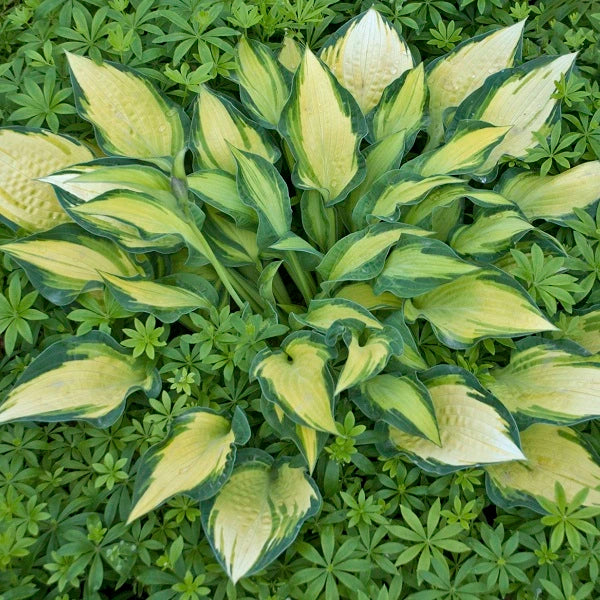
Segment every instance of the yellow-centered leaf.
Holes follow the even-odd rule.
[[[302,425],[333,434],[337,432],[333,415],[333,383],[327,364],[334,356],[332,349],[323,342],[323,338],[317,334],[304,331],[292,334],[285,339],[280,349],[272,350],[267,348],[258,353],[252,364],[251,375],[259,381],[263,395],[270,401],[278,404],[291,419]]]
[[[41,353],[27,368],[0,408],[0,423],[24,420],[53,421],[84,420],[98,426],[106,427],[114,423],[123,411],[126,398],[135,390],[142,390],[152,397],[159,392],[161,383],[157,370],[143,359],[133,359],[126,350],[106,334],[96,331],[77,337],[72,337],[56,342]]]
[[[321,58],[342,85],[352,94],[365,115],[378,104],[384,89],[405,71],[413,67],[413,60],[409,48],[400,37],[390,22],[379,14],[375,9],[371,8],[344,25],[325,42],[320,54]]]
[[[328,205],[341,201],[364,178],[364,159],[359,151],[360,140],[368,133],[364,119],[350,94],[341,87],[326,67],[310,50],[306,49],[301,63],[295,75],[290,97],[282,113],[279,129],[286,140],[296,161],[293,176],[296,186],[305,189],[316,189],[321,193]]]
[[[122,65],[105,61],[101,65],[87,58],[67,52],[76,105],[79,114],[94,125],[98,141],[103,150],[109,154],[138,158],[154,158],[174,156],[184,147],[187,118],[181,108],[156,90],[147,79],[135,71]]]
[[[157,507],[170,497],[183,493],[197,500],[204,500],[214,495],[227,479],[231,473],[236,454],[236,445],[246,443],[250,436],[250,429],[244,413],[238,407],[232,421],[206,408],[194,408],[186,411],[176,419],[167,439],[154,447],[144,454],[137,475],[132,501],[133,507],[128,518],[129,523]]]
[[[271,456],[259,450],[243,450],[238,453],[238,460],[231,476],[215,497],[201,503],[202,521],[205,533],[219,561],[233,582],[259,571],[267,565],[292,543],[304,521],[318,510],[322,501],[316,485],[303,468],[292,466],[288,460],[273,461]]]
[[[0,128],[0,220],[11,226],[33,232],[47,230],[61,223],[69,222],[71,220],[58,203],[51,185],[37,180],[75,163],[89,161],[94,157],[88,148],[70,137],[54,134],[48,131],[25,128]]]
[[[586,505],[600,505],[600,467],[597,456],[584,444],[579,433],[570,428],[543,424],[533,424],[521,433],[521,446],[527,460],[487,466],[486,470],[489,482],[488,489],[494,501],[505,506],[524,505],[535,510],[541,511],[535,499],[540,497],[552,502],[555,501],[555,483],[560,483],[564,490],[567,501],[571,501],[577,493],[588,487],[589,491],[584,501]]]

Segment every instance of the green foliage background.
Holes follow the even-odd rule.
[[[127,413],[111,429],[99,430],[84,424],[10,425],[0,428],[0,599],[113,599],[148,598],[152,600],[261,599],[435,600],[536,599],[577,600],[600,597],[600,510],[579,508],[581,497],[568,506],[557,489],[556,502],[543,518],[527,510],[499,511],[486,498],[482,470],[468,470],[444,477],[432,478],[401,459],[382,461],[375,454],[361,416],[342,404],[340,431],[318,463],[316,477],[325,498],[322,513],[309,521],[291,548],[263,573],[233,586],[225,578],[202,535],[197,504],[182,495],[130,526],[125,526],[138,459],[149,446],[163,439],[173,418],[190,406],[243,407],[271,454],[294,452],[289,442],[280,442],[258,418],[259,385],[248,381],[248,364],[275,331],[259,317],[216,309],[207,319],[193,314],[188,326],[199,333],[183,336],[176,328],[127,313],[108,295],[101,301],[88,295],[66,310],[56,309],[36,294],[22,272],[4,258],[0,268],[0,400],[33,357],[62,336],[97,328],[111,333],[126,346],[157,360],[166,390],[149,404],[135,396]],[[187,105],[203,82],[224,90],[235,89],[228,79],[233,65],[232,49],[241,31],[277,47],[286,31],[317,48],[328,32],[374,3],[325,0],[24,0],[0,0],[0,123],[41,126],[93,140],[91,127],[76,116],[63,50],[124,62],[148,74],[167,93]],[[600,3],[591,1],[509,2],[504,0],[390,1],[373,4],[400,29],[415,55],[425,60],[451,50],[460,41],[491,28],[527,18],[523,58],[578,51],[578,71],[566,82],[559,82],[556,93],[563,101],[563,117],[549,138],[524,163],[554,174],[582,161],[600,158]],[[516,251],[514,274],[565,333],[578,324],[569,314],[574,303],[591,292],[588,303],[600,302],[600,212],[595,219],[585,215],[559,233],[570,254],[568,259],[551,258],[537,248],[529,257]],[[478,374],[506,357],[506,345],[489,342],[466,352],[452,352],[438,344],[427,324],[415,330],[428,363],[456,363]],[[580,426],[600,450],[598,425]],[[10,238],[10,231],[0,228],[0,238]]]

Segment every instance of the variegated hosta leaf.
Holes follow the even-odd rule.
[[[258,265],[260,261],[260,252],[257,241],[257,235],[255,231],[240,228],[234,221],[216,211],[206,208],[207,217],[202,229],[203,233],[209,242],[212,249],[220,261],[229,266]]]
[[[117,189],[137,191],[146,193],[163,192],[171,192],[171,186],[169,178],[160,170],[143,163],[122,162],[125,159],[109,158],[111,159],[101,158],[85,164],[78,164],[41,178],[41,180],[52,185],[59,196],[64,191],[82,201],[88,201],[106,192]]]
[[[364,180],[353,193],[360,197],[369,190],[374,182],[389,171],[398,167],[404,155],[407,132],[404,130],[394,132],[377,142],[367,148],[365,152],[366,170],[366,175]]]
[[[348,354],[336,384],[335,393],[336,395],[365,381],[376,375],[384,369],[392,355],[399,355],[402,351],[402,341],[397,334],[396,330],[392,328],[387,328],[372,330],[366,330],[361,333],[356,329],[352,327],[347,329],[342,336],[348,348]]]
[[[572,428],[542,424],[533,424],[521,433],[521,447],[527,460],[496,465],[486,467],[488,485],[487,490],[494,502],[504,507],[524,506],[540,512],[540,507],[535,498],[543,498],[551,502],[555,502],[555,483],[560,483],[564,489],[566,498],[569,502],[586,487],[590,490],[583,504],[600,506],[600,460],[584,441],[582,436]]]
[[[403,343],[403,350],[402,354],[396,357],[392,357],[388,371],[397,368],[402,371],[404,366],[416,371],[423,371],[428,368],[428,364],[422,357],[413,335],[411,331],[406,324],[404,317],[403,310],[392,312],[384,321],[384,325],[393,327],[397,332]]]
[[[263,395],[261,398],[261,411],[266,421],[282,439],[291,439],[298,448],[305,460],[310,474],[312,473],[328,437],[327,433],[318,431],[312,428],[297,424],[286,416],[284,412],[278,405],[268,401]]]
[[[492,190],[480,189],[465,186],[464,196],[478,206],[486,208],[499,208],[499,207],[516,209],[515,203],[511,200]]]
[[[367,310],[361,306],[345,299],[339,298],[332,299],[320,299],[312,300],[309,305],[308,311],[303,315],[293,314],[291,318],[304,326],[313,328],[322,333],[327,333],[336,324],[342,322],[359,327],[366,327],[372,329],[383,329],[383,325]]]
[[[157,507],[170,497],[182,493],[197,500],[204,500],[214,495],[230,476],[236,456],[236,445],[244,445],[250,437],[250,427],[242,409],[236,408],[232,421],[206,408],[193,408],[187,410],[175,419],[168,437],[162,442],[149,449],[143,456],[137,474],[132,501],[133,507],[128,518],[129,523]]]
[[[349,222],[354,208],[362,196],[370,191],[376,180],[384,175],[392,169],[398,168],[404,154],[406,132],[403,130],[392,134],[380,141],[368,147],[365,152],[365,177],[358,187],[354,189],[344,203],[343,208]]]
[[[42,130],[17,127],[0,128],[0,221],[14,228],[21,228],[28,231],[43,231],[70,220],[57,201],[51,186],[36,179],[75,163],[91,160],[93,156],[88,148],[72,138]]]
[[[0,408],[0,423],[23,420],[53,421],[84,420],[101,428],[113,424],[123,411],[126,398],[135,391],[142,390],[151,398],[160,392],[161,381],[157,370],[145,360],[132,358],[126,350],[106,334],[96,331],[79,337],[70,337],[54,343],[40,354],[26,369]]]
[[[301,467],[294,466],[288,459],[281,459],[275,462],[271,456],[259,450],[241,450],[231,476],[215,497],[201,503],[202,522],[205,533],[217,558],[234,583],[243,577],[258,572],[275,559],[295,538],[303,522],[319,510],[321,499],[317,486]]]
[[[242,202],[255,210],[258,216],[259,223],[257,239],[260,247],[265,248],[277,241],[290,231],[292,216],[292,211],[287,186],[285,182],[275,167],[267,160],[257,155],[241,151],[231,148],[237,165],[237,182],[238,192]]]
[[[465,195],[467,187],[463,185],[444,185],[431,190],[420,202],[411,204],[403,210],[402,219],[405,223],[430,229],[435,232],[440,239],[445,239],[446,235],[438,235],[434,225],[434,219],[437,225],[441,225],[445,232],[449,232],[457,223],[457,219],[461,217],[460,203]],[[436,215],[441,212],[443,216],[441,222]],[[453,217],[456,221],[451,221],[449,217]]]
[[[498,210],[492,213],[488,212],[481,212],[471,225],[463,225],[454,231],[450,240],[450,244],[458,253],[482,258],[491,257],[506,250],[525,233],[533,229],[533,226],[520,216],[515,210]]]
[[[290,73],[295,73],[302,60],[304,50],[298,41],[286,34],[284,38],[282,46],[278,56],[278,62],[284,66]]]
[[[163,252],[172,252],[180,248],[184,242],[193,239],[194,225],[178,206],[175,198],[169,194],[156,192],[152,194],[123,190],[114,190],[103,194],[87,202],[77,204],[61,198],[64,208],[77,223],[92,233],[112,239],[132,251],[140,251],[157,250]]]
[[[256,212],[249,206],[243,203],[238,192],[236,178],[227,172],[219,170],[206,170],[196,172],[187,176],[187,182],[190,191],[204,202],[233,218],[239,227],[249,227],[255,229],[258,219]]]
[[[339,85],[327,68],[310,50],[306,49],[301,63],[294,77],[291,94],[283,110],[279,128],[288,143],[296,162],[293,174],[294,183],[300,188],[318,190],[323,196],[327,205],[331,205],[342,200],[364,178],[364,159],[359,151],[360,142],[367,132],[366,123],[351,95]]]
[[[190,256],[190,252],[187,248],[183,248],[168,257],[168,262],[171,272],[175,274],[171,277],[177,277],[180,275],[186,276],[190,275],[204,278],[213,286],[219,282],[219,278],[214,269],[205,260],[200,257],[199,260],[195,255]],[[164,265],[163,260],[159,261]]]
[[[102,278],[118,302],[125,308],[133,313],[142,312],[149,313],[159,318],[162,322],[169,323],[175,322],[183,315],[202,308],[207,309],[218,304],[218,297],[214,289],[207,281],[197,278],[204,283],[196,286],[182,278],[178,285],[174,285],[138,278],[125,278],[105,273],[101,273]]]
[[[302,253],[303,258],[307,260],[311,265],[310,269],[312,270],[319,264],[323,257],[323,254],[317,250],[307,241],[290,231],[284,235],[276,242],[270,245],[269,248],[276,251],[285,253],[296,252]]]
[[[476,271],[478,267],[461,259],[453,252],[451,248],[441,241],[420,236],[404,235],[396,246],[390,253],[386,260],[384,268],[377,278],[373,289],[377,293],[388,291],[401,298],[411,298],[425,293],[464,274]]]
[[[475,204],[486,208],[504,206],[515,208],[513,203],[494,192],[487,190],[477,190],[464,184],[458,185],[444,185],[431,190],[422,200],[403,209],[402,219],[404,223],[429,229],[436,238],[445,241],[449,239],[451,232],[463,221],[463,199],[467,198]]]
[[[433,368],[420,376],[427,388],[432,400],[439,430],[441,446],[429,440],[405,432],[392,426],[388,426],[389,440],[379,448],[383,455],[406,454],[423,469],[440,474],[471,466],[520,460],[524,458],[520,448],[517,428],[509,412],[490,394],[482,388],[475,377],[463,369],[446,365]]]
[[[257,284],[258,292],[260,296],[268,305],[268,311],[272,317],[278,319],[278,303],[275,294],[275,289],[282,292],[282,300],[281,304],[291,304],[291,300],[287,291],[282,284],[278,285],[281,280],[276,280],[279,269],[283,263],[283,260],[269,262],[260,273]]]
[[[305,331],[290,334],[281,344],[281,349],[273,350],[266,348],[257,354],[251,367],[251,376],[259,381],[263,395],[270,401],[278,405],[293,420],[302,425],[333,434],[337,432],[333,415],[334,396],[332,379],[327,364],[335,355],[334,350],[325,344],[323,336]]]
[[[133,70],[120,64],[105,61],[100,66],[92,60],[67,52],[76,105],[80,116],[93,124],[99,145],[108,154],[139,158],[156,158],[176,155],[184,146],[188,120],[183,110],[176,104],[161,94],[145,77]]]
[[[531,420],[562,424],[570,424],[600,416],[600,356],[588,354],[577,345],[564,341],[553,341],[536,338],[528,338],[518,343],[509,363],[505,368],[492,370],[491,374],[494,379],[487,386],[518,419],[526,422]]]
[[[402,173],[413,173],[426,177],[431,177],[437,175],[452,175],[477,173],[486,174],[495,166],[495,162],[489,167],[484,168],[488,161],[491,154],[507,135],[510,127],[493,125],[483,120],[462,121],[453,132],[451,137],[442,147],[423,154],[404,164],[401,169]]]
[[[600,353],[600,308],[597,304],[580,312],[576,312],[576,315],[569,320],[568,338],[577,343],[591,353]]]
[[[405,71],[413,67],[413,60],[409,48],[396,31],[391,23],[379,14],[375,9],[371,8],[348,22],[330,37],[324,44],[320,55],[342,86],[352,94],[365,115],[378,104],[384,89]]]
[[[419,235],[426,235],[430,232],[402,224],[393,224],[381,223],[346,236],[339,240],[324,257],[317,270],[326,283],[329,282],[369,280],[378,275],[383,267],[385,259],[391,247],[400,239],[403,234],[409,233]]]
[[[573,217],[575,208],[585,209],[600,198],[600,160],[595,160],[578,165],[556,176],[540,176],[535,174],[513,170],[507,171],[500,182],[499,189],[500,193],[517,204],[529,220],[543,219],[563,224],[566,218]]]
[[[447,242],[451,231],[457,227],[461,221],[463,216],[463,204],[461,198],[451,201],[444,206],[434,207],[430,216],[422,224],[433,231],[433,236],[442,241]]]
[[[345,299],[358,304],[369,311],[378,310],[396,310],[401,309],[403,305],[403,301],[396,296],[388,292],[377,294],[373,291],[373,286],[367,282],[359,282],[346,285],[338,289],[335,293],[335,298]]]
[[[56,305],[65,305],[71,303],[80,293],[102,288],[103,282],[100,271],[123,277],[145,276],[145,270],[128,254],[111,241],[90,234],[73,224],[63,224],[47,232],[36,234],[26,238],[0,246],[0,250],[9,256],[26,271],[29,280],[42,295]]]
[[[427,88],[425,82],[425,74],[423,62],[416,67],[406,72],[386,88],[377,107],[371,114],[369,118],[372,137],[376,141],[381,141],[391,134],[404,130],[408,149],[412,146],[416,134],[423,125],[425,106],[427,99]]]
[[[399,220],[402,212],[402,221],[407,224],[426,226],[431,223],[435,210],[449,205],[461,198],[467,198],[477,205],[488,208],[503,207],[515,208],[515,204],[496,192],[472,188],[461,179],[446,175],[440,175],[425,178],[398,170],[391,171],[376,182],[370,191],[361,198],[353,212],[353,222],[358,226],[377,221],[395,222]]]
[[[434,445],[441,446],[439,432],[432,400],[426,387],[415,378],[386,373],[375,377],[365,382],[358,388],[352,390],[350,396],[364,414],[372,420],[381,420],[395,428],[411,435],[431,441]]]
[[[301,215],[303,228],[310,240],[314,242],[321,250],[326,251],[330,249],[331,240],[337,240],[337,232],[338,228],[336,211],[335,207],[326,207],[323,199],[320,193],[315,190],[305,190],[301,197]]]
[[[456,107],[472,92],[479,88],[490,75],[512,66],[518,51],[525,21],[521,21],[513,25],[480,35],[462,42],[449,53],[430,63],[427,69],[427,83],[429,90],[428,114],[430,119],[428,132],[430,137],[429,146],[434,148],[442,141],[444,130],[444,113],[449,109]]]
[[[244,301],[239,301],[238,306],[243,307],[246,301],[250,304],[250,309],[256,314],[259,313],[268,312],[267,304],[261,294],[261,291],[256,289],[257,284],[260,280],[260,272],[258,268],[253,266],[249,266],[245,269],[230,269],[226,271],[231,281],[233,281],[237,289],[243,290],[247,297]],[[287,332],[286,328],[283,333]]]
[[[308,242],[294,233],[290,231],[276,242],[270,245],[267,250],[263,253],[263,257],[267,258],[271,256],[271,252],[276,258],[283,257],[285,260],[286,268],[294,281],[301,291],[307,301],[314,296],[316,292],[314,281],[310,278],[304,278],[300,273],[313,271],[323,258],[323,254],[316,249]]]
[[[277,128],[281,113],[289,94],[289,87],[280,66],[270,50],[260,43],[242,36],[238,44],[236,56],[238,68],[234,74],[240,86],[240,96],[245,106],[263,126]]]
[[[464,188],[464,181],[458,178],[444,175],[424,178],[419,175],[406,173],[398,170],[390,172],[378,180],[371,189],[359,201],[353,211],[352,219],[356,226],[361,227],[366,223],[374,220],[397,221],[399,217],[399,209],[403,206],[415,204],[425,197],[434,189],[446,185],[460,189]]]
[[[451,230],[457,225],[462,214],[462,199],[467,198],[477,205],[486,208],[506,207],[516,209],[514,203],[495,192],[488,190],[478,190],[463,184],[461,185],[446,185],[438,187],[432,190],[418,203],[412,203],[403,210],[402,220],[406,223],[432,229],[438,238],[446,240]]]
[[[295,433],[300,443],[297,444],[306,462],[310,475],[313,472],[320,454],[328,438],[328,434],[323,432],[318,431],[310,427],[295,424]]]
[[[238,306],[243,304],[222,264],[217,260],[205,237],[199,231],[205,215],[195,204],[186,202],[182,207],[175,197],[167,193],[156,192],[151,195],[130,191],[115,190],[104,194],[86,203],[71,203],[62,199],[63,205],[73,219],[83,227],[93,233],[110,238],[131,251],[157,251],[163,253],[175,252],[186,244],[197,265],[204,260],[212,265],[227,290]]]
[[[194,108],[194,113],[192,123],[192,145],[198,165],[203,169],[220,169],[232,174],[236,173],[236,164],[230,150],[231,146],[260,156],[274,163],[279,158],[280,152],[271,140],[265,130],[255,125],[238,110],[230,100],[210,90],[204,85],[200,88]]]
[[[524,157],[530,149],[539,145],[534,133],[547,134],[560,109],[560,100],[554,97],[556,89],[554,82],[569,73],[575,59],[575,53],[556,57],[542,57],[512,69],[507,69],[489,77],[481,87],[466,98],[457,109],[453,122],[450,127],[451,132],[465,119],[477,119],[495,125],[509,127],[504,139],[494,147],[483,164],[472,172],[476,174],[487,174],[494,168],[503,155],[519,158]]]
[[[501,271],[489,269],[480,270],[464,275],[421,296],[406,301],[405,308],[406,317],[412,321],[421,316],[431,323],[438,338],[449,347],[459,349],[468,347],[480,340],[489,337],[515,337],[527,334],[557,329],[542,314],[527,293],[510,277]]]

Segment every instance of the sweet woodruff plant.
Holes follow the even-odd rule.
[[[562,224],[575,208],[588,209],[600,196],[600,161],[585,163],[551,177],[507,166],[537,146],[561,115],[554,83],[571,72],[576,55],[550,56],[519,64],[522,22],[472,38],[427,65],[417,63],[392,25],[372,9],[345,24],[317,54],[288,38],[277,56],[262,44],[242,38],[237,48],[238,99],[203,86],[189,113],[156,90],[141,74],[124,66],[68,54],[78,113],[94,125],[98,148],[41,129],[0,128],[0,212],[15,232],[15,240],[0,247],[45,298],[61,307],[105,287],[124,308],[186,328],[190,313],[230,304],[277,322],[282,336],[270,339],[253,361],[249,374],[260,383],[262,417],[280,437],[294,441],[298,455],[274,457],[258,447],[260,441],[239,406],[231,413],[195,406],[176,419],[168,438],[144,455],[135,485],[130,522],[181,492],[200,501],[204,531],[220,563],[234,582],[263,568],[292,542],[303,522],[318,511],[322,497],[311,475],[328,436],[336,434],[336,401],[345,394],[371,421],[381,456],[405,455],[426,471],[442,474],[476,465],[485,466],[490,497],[499,504],[538,507],[539,498],[553,499],[556,481],[562,484],[569,498],[589,487],[586,503],[600,504],[600,465],[571,425],[600,415],[600,365],[598,341],[554,341],[540,334],[557,329],[515,279],[496,266],[517,240],[541,239],[561,247],[539,224]],[[161,381],[153,362],[133,354],[104,332],[94,332],[57,341],[32,361],[0,407],[0,422],[82,420],[105,428],[125,410],[127,397],[137,390],[155,398]],[[428,320],[441,345],[464,350],[485,339],[518,338],[508,364],[479,378],[458,366],[440,364],[428,369],[407,323]]]

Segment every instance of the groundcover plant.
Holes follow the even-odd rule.
[[[257,42],[242,37],[236,52],[239,100],[201,86],[191,116],[156,90],[140,73],[118,64],[68,54],[78,113],[95,127],[98,149],[67,136],[33,128],[0,128],[1,216],[20,236],[0,249],[22,268],[41,295],[58,306],[67,306],[84,293],[110,293],[126,311],[151,314],[151,325],[132,334],[132,353],[101,330],[59,340],[31,362],[0,407],[0,422],[82,420],[104,428],[116,422],[133,392],[157,397],[161,384],[149,338],[156,319],[188,331],[190,342],[203,339],[203,311],[230,305],[263,317],[260,339],[266,343],[247,368],[262,390],[260,408],[265,421],[282,438],[294,441],[299,454],[275,458],[260,447],[241,407],[219,412],[201,406],[179,414],[167,439],[147,451],[136,479],[130,523],[179,493],[199,500],[204,531],[220,563],[233,582],[264,568],[293,541],[304,521],[320,509],[321,493],[310,475],[329,435],[337,435],[335,402],[345,395],[375,424],[371,439],[382,457],[407,456],[423,470],[441,475],[472,466],[484,466],[489,496],[498,504],[543,510],[559,488],[568,500],[600,505],[598,457],[570,425],[600,416],[600,366],[596,307],[587,307],[584,326],[573,341],[542,336],[558,330],[509,271],[528,268],[526,250],[534,266],[544,260],[541,248],[559,258],[566,251],[544,226],[584,219],[600,196],[600,161],[586,162],[555,176],[515,168],[510,161],[526,157],[552,133],[561,111],[554,83],[569,76],[576,55],[550,56],[519,64],[523,21],[466,41],[426,66],[417,63],[395,29],[372,8],[346,24],[325,43],[318,55],[287,38],[278,56]],[[508,364],[473,373],[450,363],[429,368],[407,324],[427,320],[440,344],[452,350],[505,341],[513,349]],[[554,296],[568,306],[570,294]]]

